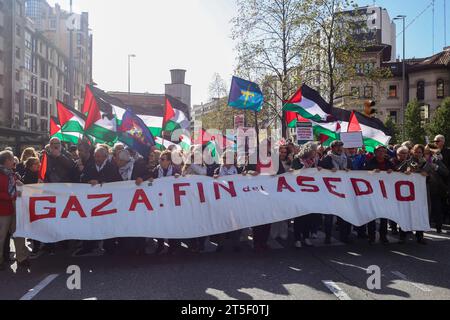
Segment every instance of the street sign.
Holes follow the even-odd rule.
[[[234,128],[237,129],[243,127],[244,127],[245,123],[245,115],[243,114],[239,114],[241,115],[235,115],[234,118]]]
[[[297,140],[298,144],[303,144],[310,141],[314,141],[314,136],[313,127],[311,122],[297,122],[296,135],[297,133]]]

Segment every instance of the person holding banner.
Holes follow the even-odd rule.
[[[159,160],[159,165],[153,170],[152,175],[149,180],[152,183],[153,179],[158,179],[173,176],[176,178],[180,177],[181,172],[179,171],[178,166],[174,166],[172,162],[172,154],[170,150],[165,150],[167,151],[162,152]],[[173,254],[177,249],[180,245],[180,241],[175,239],[168,239],[169,247],[168,254]],[[164,250],[164,239],[157,239],[158,245],[155,254],[161,254]]]
[[[116,165],[108,159],[109,156],[108,151],[104,146],[98,145],[94,152],[94,161],[89,163],[83,170],[80,177],[80,183],[88,183],[93,186],[100,185],[107,183],[115,182],[123,180]],[[78,257],[84,257],[96,255],[94,251],[98,241],[83,241],[82,248],[75,252],[74,255]],[[107,253],[112,254],[115,250],[115,239],[109,239],[104,241],[104,248]]]
[[[15,200],[20,195],[17,189],[17,183],[16,176],[13,171],[14,163],[14,154],[10,151],[2,151],[0,154],[0,270],[4,270],[6,267],[3,253],[5,240],[8,234],[14,234],[16,226]],[[25,239],[15,237],[14,242],[18,267],[29,268],[29,259],[28,261],[29,252],[25,244]]]
[[[417,173],[422,175],[428,177],[429,173],[432,169],[428,162],[424,159],[425,147],[422,145],[418,144],[411,148],[411,158],[407,162],[405,167],[400,169],[407,174]],[[424,238],[424,231],[416,231],[416,239],[419,244],[426,245],[427,244]],[[406,233],[400,229],[400,239],[399,243],[404,244],[406,240],[407,231]],[[429,197],[428,178],[427,180],[427,185],[428,199]]]
[[[316,233],[321,220],[321,214],[310,214],[304,216],[298,217],[294,219],[294,225],[295,247],[300,249],[303,245],[309,247],[313,245],[309,239],[310,235]],[[317,144],[310,142],[302,146],[299,153],[296,157],[293,162],[292,169],[296,170],[312,168],[317,168],[319,171],[323,169],[318,165],[319,160],[317,156]]]
[[[222,164],[219,168],[217,168],[214,175],[214,179],[218,179],[220,177],[234,175],[238,175],[239,172],[235,164],[236,158],[236,154],[232,151],[228,150],[223,153]],[[224,234],[218,235],[218,244],[216,252],[222,252],[224,248],[226,237],[230,238],[232,243],[233,251],[236,252],[241,252],[240,243],[241,230],[236,230]],[[230,163],[231,159],[234,161]]]
[[[365,170],[369,171],[373,171],[376,173],[383,171],[385,171],[389,174],[393,172],[393,167],[391,162],[386,158],[387,150],[385,146],[380,145],[375,148],[375,157],[368,161],[364,167]],[[388,220],[386,219],[380,219],[379,231],[380,237],[380,242],[385,245],[390,243],[387,238]],[[368,225],[369,244],[375,243],[376,237],[376,221],[370,221]]]
[[[190,160],[185,163],[182,170],[182,176],[184,177],[188,175],[198,175],[207,176],[207,168],[204,162],[200,164],[195,163],[195,157],[202,159],[202,151],[201,146],[194,146],[190,155]],[[205,242],[208,237],[200,237],[198,238],[194,238],[189,240],[189,246],[194,253],[199,253],[205,250]]]
[[[319,167],[330,170],[334,172],[341,170],[350,171],[352,167],[351,160],[345,155],[343,146],[344,146],[343,142],[339,140],[335,140],[330,144],[331,150],[319,163]],[[351,224],[338,217],[339,232],[340,236],[340,241],[344,243],[350,243],[349,236],[351,232]],[[331,237],[333,222],[333,215],[326,215],[324,223],[325,225],[325,232],[326,236],[325,240],[325,244],[331,244]]]
[[[146,162],[142,159],[135,160],[127,149],[123,149],[117,153],[116,158],[116,162],[118,166],[118,169],[123,181],[131,180],[136,181],[136,184],[139,185],[144,181],[150,178],[150,174],[146,168]],[[144,255],[146,247],[146,238],[124,238],[119,241],[119,245],[121,241],[122,247],[127,251],[133,251],[137,255]]]

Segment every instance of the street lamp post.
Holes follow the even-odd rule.
[[[405,112],[407,101],[407,87],[408,87],[406,83],[406,71],[405,42],[406,37],[405,32],[405,21],[406,15],[398,15],[398,16],[393,19],[396,20],[402,20],[403,22],[403,54],[402,71],[403,93],[403,105],[401,110],[402,124],[402,138],[404,141],[405,137]]]
[[[132,57],[134,58],[137,56],[134,54],[129,54],[128,57],[128,93],[130,96],[131,90],[131,63],[130,61]]]

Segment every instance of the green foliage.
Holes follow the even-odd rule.
[[[415,144],[424,144],[425,142],[426,131],[425,130],[421,123],[421,106],[417,100],[412,100],[408,105],[405,114],[405,135],[406,139],[411,141]]]
[[[427,133],[429,134],[430,138],[434,138],[436,135],[441,134],[445,136],[448,140],[450,137],[450,97],[446,97],[441,104],[437,109],[429,124],[427,126]]]
[[[399,128],[397,124],[393,121],[391,117],[388,117],[384,123],[385,125],[388,129],[392,138],[390,142],[390,144],[394,144],[393,145],[397,144],[401,142],[401,133]]]

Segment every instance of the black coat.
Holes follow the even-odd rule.
[[[30,184],[37,184],[39,179],[39,173],[37,172],[33,172],[28,169],[25,169],[25,172],[21,180],[25,185]]]
[[[66,152],[63,151],[61,155],[56,158],[50,155],[47,155],[47,166],[45,178],[45,183],[63,183],[78,182],[77,179],[78,171],[75,163]]]
[[[376,159],[377,158],[373,158],[364,164],[363,170],[367,170],[370,171],[374,170],[379,169],[381,170],[380,165]],[[387,159],[385,159],[384,162],[384,170],[382,171],[394,170],[394,166],[393,166],[392,162]]]
[[[86,166],[81,174],[80,181],[83,183],[87,183],[92,180],[96,180],[100,183],[107,183],[114,182],[123,181],[123,180],[118,170],[117,166],[110,161],[107,160],[105,165],[101,171],[97,171],[96,167],[95,162],[91,162]]]
[[[333,163],[332,158],[330,155],[326,155],[319,163],[319,166],[325,169],[332,170],[334,167]],[[350,171],[352,168],[352,163],[351,159],[347,157],[347,167]]]
[[[154,175],[153,174],[153,173],[148,170],[146,161],[143,159],[139,159],[141,160],[137,160],[134,164],[132,173],[131,180],[135,180],[138,178],[142,178],[143,180],[147,180]]]

